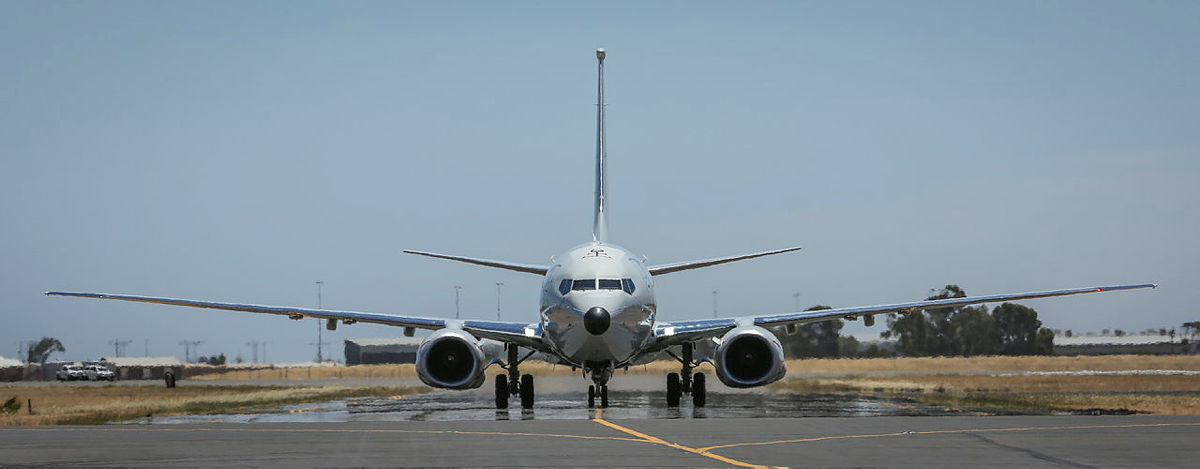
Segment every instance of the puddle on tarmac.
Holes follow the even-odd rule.
[[[475,392],[436,391],[397,398],[361,398],[282,407],[271,411],[254,414],[230,414],[153,417],[124,423],[180,424],[186,423],[350,422],[361,421],[437,421],[557,419],[586,419],[595,416],[595,410],[585,408],[586,395],[579,393],[539,393],[535,408],[531,411],[519,409],[519,399],[512,398],[510,410],[496,410],[489,394]],[[679,408],[666,408],[664,393],[658,392],[610,390],[610,405],[603,412],[604,418],[627,419],[809,417],[906,416],[961,415],[959,411],[948,410],[942,406],[926,404],[898,398],[845,394],[790,393],[769,391],[718,393],[709,391],[707,407],[693,409],[687,395]]]

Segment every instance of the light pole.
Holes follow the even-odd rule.
[[[454,285],[455,295],[455,303],[456,311],[455,318],[458,319],[460,318],[460,291],[462,287],[458,285]]]
[[[792,296],[793,296],[795,303],[795,307],[794,311],[799,313],[800,309],[800,304],[799,300],[800,294],[799,292],[795,292]]]
[[[323,327],[321,323],[322,322],[320,318],[318,318],[318,340],[316,344],[317,348],[317,363],[322,363],[323,361],[322,347],[323,333],[322,331]],[[317,288],[318,309],[322,309],[322,287],[325,281],[315,281]]]
[[[499,321],[501,318],[501,287],[505,284],[502,282],[496,282],[497,290],[497,320]]]
[[[713,317],[716,318],[718,317],[718,290],[712,291],[713,301]]]

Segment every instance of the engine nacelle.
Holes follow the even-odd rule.
[[[436,331],[423,341],[417,351],[416,360],[417,373],[422,382],[432,387],[454,389],[470,389],[479,387],[485,380],[484,370],[488,364],[480,342],[463,330],[446,328]]]
[[[716,373],[721,382],[730,387],[737,388],[745,388],[767,385],[780,379],[787,373],[782,346],[778,338],[766,329],[756,326],[746,326],[732,329],[724,335],[714,354]]]

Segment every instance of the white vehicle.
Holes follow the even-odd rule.
[[[115,373],[105,366],[101,365],[88,365],[82,368],[88,380],[96,381],[100,380],[115,381]]]
[[[83,368],[78,365],[72,364],[61,366],[61,369],[56,372],[56,379],[60,381],[66,381],[85,380],[89,378]]]
[[[415,328],[434,330],[418,348],[416,363],[420,379],[432,387],[467,390],[484,384],[486,368],[495,363],[508,372],[495,375],[495,407],[507,409],[511,396],[519,395],[522,408],[534,406],[534,376],[519,373],[519,364],[537,352],[551,362],[579,369],[594,383],[588,389],[588,407],[608,405],[607,383],[618,369],[652,360],[665,353],[681,363],[680,372],[666,376],[666,405],[678,407],[682,394],[691,394],[694,407],[705,406],[705,374],[691,371],[705,360],[714,364],[717,378],[728,386],[742,388],[762,386],[783,378],[786,372],[782,344],[768,328],[839,319],[856,320],[861,317],[867,326],[874,325],[874,315],[1026,299],[1156,287],[1152,284],[1076,288],[786,313],[666,322],[656,321],[657,304],[654,279],[661,275],[798,250],[798,247],[666,264],[647,264],[644,257],[610,242],[607,219],[608,179],[606,164],[604,78],[604,49],[598,52],[597,143],[595,165],[595,188],[592,239],[551,258],[548,264],[529,264],[416,251],[408,253],[542,276],[538,321],[530,323],[502,321],[449,319],[375,313],[231,303],[105,293],[46,292],[50,295],[119,300],[282,315],[297,320],[308,317],[326,319],[326,329],[335,330],[338,323],[368,322],[403,327],[405,336],[412,336]],[[506,358],[489,356],[481,345],[482,338],[505,343]]]

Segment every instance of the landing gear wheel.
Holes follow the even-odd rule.
[[[526,374],[521,376],[519,391],[521,402],[522,409],[531,409],[534,404],[534,384],[533,375]]]
[[[495,376],[495,404],[497,409],[507,409],[509,404],[509,393],[507,377],[503,374],[499,374]]]
[[[600,385],[600,397],[601,401],[600,408],[606,408],[609,406],[608,401],[608,392],[607,385]]]
[[[705,406],[706,398],[705,375],[702,373],[695,373],[692,385],[692,395],[694,407],[701,408]]]
[[[588,408],[595,408],[596,391],[596,387],[593,385],[589,385],[588,392]]]
[[[667,407],[678,407],[682,393],[679,375],[678,373],[669,373],[667,376]]]

